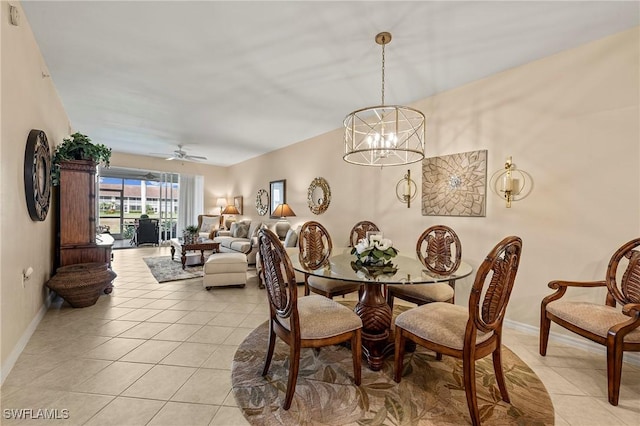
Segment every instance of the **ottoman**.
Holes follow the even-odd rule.
[[[210,290],[212,287],[225,286],[239,286],[244,287],[246,283],[247,261],[246,255],[242,253],[215,253],[210,255],[203,268],[203,285],[206,290]]]

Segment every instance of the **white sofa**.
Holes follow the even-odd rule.
[[[258,245],[257,232],[263,224],[259,221],[243,220],[238,222],[234,222],[229,231],[219,231],[212,241],[220,244],[219,251],[223,253],[244,253],[247,257],[247,264],[256,264],[256,256],[258,249]]]

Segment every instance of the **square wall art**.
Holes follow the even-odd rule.
[[[486,211],[487,150],[480,150],[436,157],[425,158],[422,163],[422,216],[458,216],[485,217]]]

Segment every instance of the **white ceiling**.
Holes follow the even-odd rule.
[[[309,2],[151,1],[129,2],[93,1],[22,1],[22,5],[74,130],[89,135],[93,141],[112,147],[113,151],[133,154],[170,153],[181,143],[189,154],[207,156],[209,164],[230,165],[341,127],[344,116],[355,109],[380,103],[381,50],[373,38],[380,31],[391,31],[394,40],[386,47],[386,77],[385,96],[387,104],[408,104],[429,96],[572,47],[639,25],[640,2],[425,2]]]

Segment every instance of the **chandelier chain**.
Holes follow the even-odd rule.
[[[382,44],[382,82],[381,80],[382,86],[381,92],[382,96],[382,101],[381,105],[385,105],[385,44]]]

